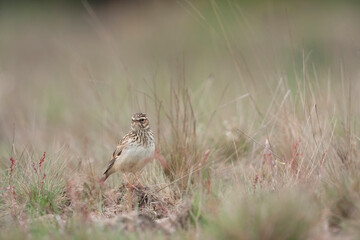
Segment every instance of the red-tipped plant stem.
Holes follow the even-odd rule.
[[[37,182],[39,193],[40,196],[40,188],[42,188],[43,187],[46,176],[46,174],[44,173],[42,173],[42,164],[44,163],[46,156],[46,152],[44,152],[42,157],[40,159],[38,163],[38,167],[37,168],[35,162],[32,163],[32,166],[34,171],[37,176]],[[40,185],[41,183],[41,187]]]
[[[15,186],[12,185],[12,180],[13,174],[15,163],[15,161],[13,157],[10,157],[10,162],[11,162],[10,166],[9,177],[9,187],[7,188],[8,192],[8,196],[11,196],[10,202],[12,203],[12,214],[13,218],[16,218],[15,210],[16,198],[16,193]]]
[[[10,159],[11,164],[10,165],[9,180],[9,186],[12,187],[11,181],[12,179],[13,173],[15,162],[14,158],[12,156]]]

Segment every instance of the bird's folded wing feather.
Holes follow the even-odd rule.
[[[112,155],[112,158],[109,163],[107,168],[104,173],[105,174],[111,169],[114,164],[116,160],[121,154],[123,150],[132,139],[132,132],[130,132],[130,133],[124,136],[119,143],[116,148]]]
[[[107,168],[104,173],[105,174],[111,169],[115,162],[118,156],[120,156],[122,151],[124,147],[124,145],[120,145],[120,143],[116,148],[112,155],[112,158],[109,163]]]

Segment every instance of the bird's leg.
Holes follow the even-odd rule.
[[[130,212],[132,208],[132,203],[133,197],[132,192],[132,188],[135,188],[135,186],[134,186],[130,183],[128,178],[127,177],[125,173],[123,173],[123,175],[125,179],[128,184],[129,190],[128,188],[128,193],[125,195],[127,196],[126,199],[127,202],[126,207],[128,212]]]
[[[137,173],[133,173],[133,174],[137,180],[139,184],[142,188],[145,188],[141,183],[139,179],[136,174]]]
[[[134,188],[137,189],[133,184],[132,185],[124,172],[123,175],[126,181],[127,182],[130,189]]]

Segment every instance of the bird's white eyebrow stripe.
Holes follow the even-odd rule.
[[[142,118],[132,118],[133,121],[145,120],[147,118],[144,117],[140,117]]]

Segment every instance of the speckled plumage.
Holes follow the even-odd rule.
[[[144,113],[135,113],[132,117],[131,131],[122,138],[112,155],[112,157],[104,174],[104,178],[105,180],[112,174],[120,170],[123,173],[133,173],[136,177],[136,172],[140,171],[146,164],[148,159],[152,157],[155,151],[155,144],[153,134],[150,129],[149,121]]]

